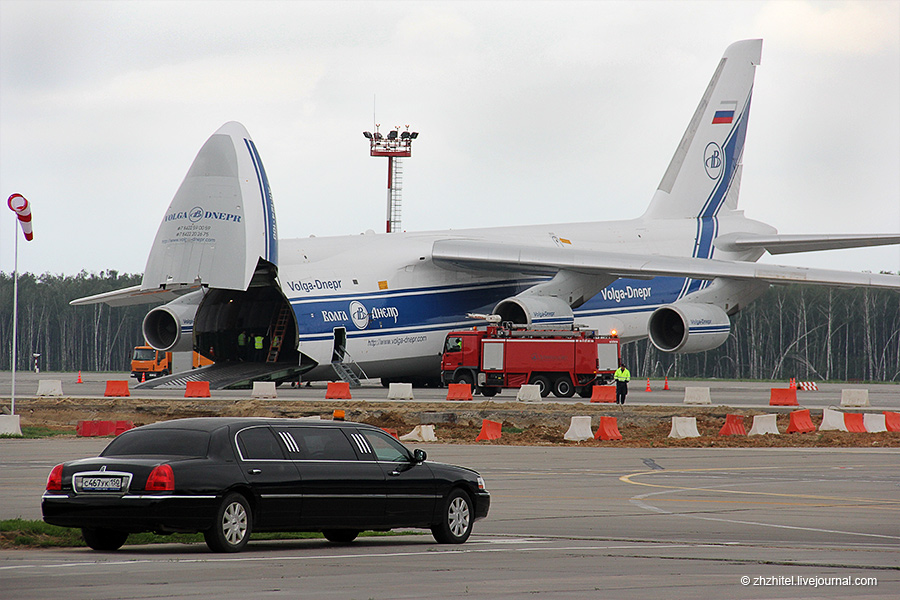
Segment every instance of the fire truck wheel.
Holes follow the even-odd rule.
[[[455,383],[464,383],[470,385],[474,384],[474,378],[470,372],[466,371],[461,371],[455,375],[454,380]]]
[[[550,381],[546,376],[542,375],[536,375],[531,378],[530,384],[537,385],[539,386],[540,392],[541,397],[547,397],[551,390],[551,385]]]
[[[482,394],[486,397],[492,397],[498,394],[499,389],[494,387],[482,387],[480,390]]]
[[[575,392],[575,388],[571,380],[568,376],[561,376],[555,381],[553,389],[554,395],[560,398],[569,398],[573,396]]]

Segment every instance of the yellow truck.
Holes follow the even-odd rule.
[[[140,382],[142,379],[167,376],[173,372],[173,359],[172,352],[158,351],[149,346],[139,346],[134,348],[131,364],[131,375]],[[213,364],[213,361],[193,351],[192,362],[192,368],[197,368]]]

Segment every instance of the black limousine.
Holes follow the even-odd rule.
[[[54,525],[81,528],[86,544],[96,550],[117,550],[131,532],[202,532],[211,551],[236,553],[245,547],[253,531],[321,531],[330,542],[351,543],[362,530],[389,530],[395,528],[429,528],[438,543],[463,543],[468,539],[475,521],[487,516],[491,500],[480,474],[470,469],[427,461],[424,450],[411,451],[380,428],[352,422],[251,418],[212,418],[179,419],[138,427],[115,437],[99,456],[64,463],[52,468],[42,500],[43,520]]]

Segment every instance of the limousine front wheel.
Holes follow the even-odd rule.
[[[241,494],[231,493],[226,496],[219,507],[213,527],[204,532],[204,538],[209,548],[214,552],[237,552],[243,549],[249,541],[252,527],[252,516],[248,501]]]
[[[441,516],[441,522],[432,526],[431,530],[436,542],[450,544],[459,544],[465,542],[470,535],[474,523],[472,501],[466,492],[457,488],[452,491],[445,500]]]

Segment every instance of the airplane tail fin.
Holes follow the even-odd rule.
[[[762,39],[737,41],[726,49],[645,214],[644,218],[714,218],[721,208],[736,210],[741,170],[741,164],[756,65],[760,64]]]
[[[247,131],[239,122],[229,122],[218,129],[201,148],[163,218],[152,246],[141,285],[141,290],[155,290],[199,284],[222,289],[247,290],[260,259],[278,266],[277,233],[273,202],[266,174],[255,146]]]

